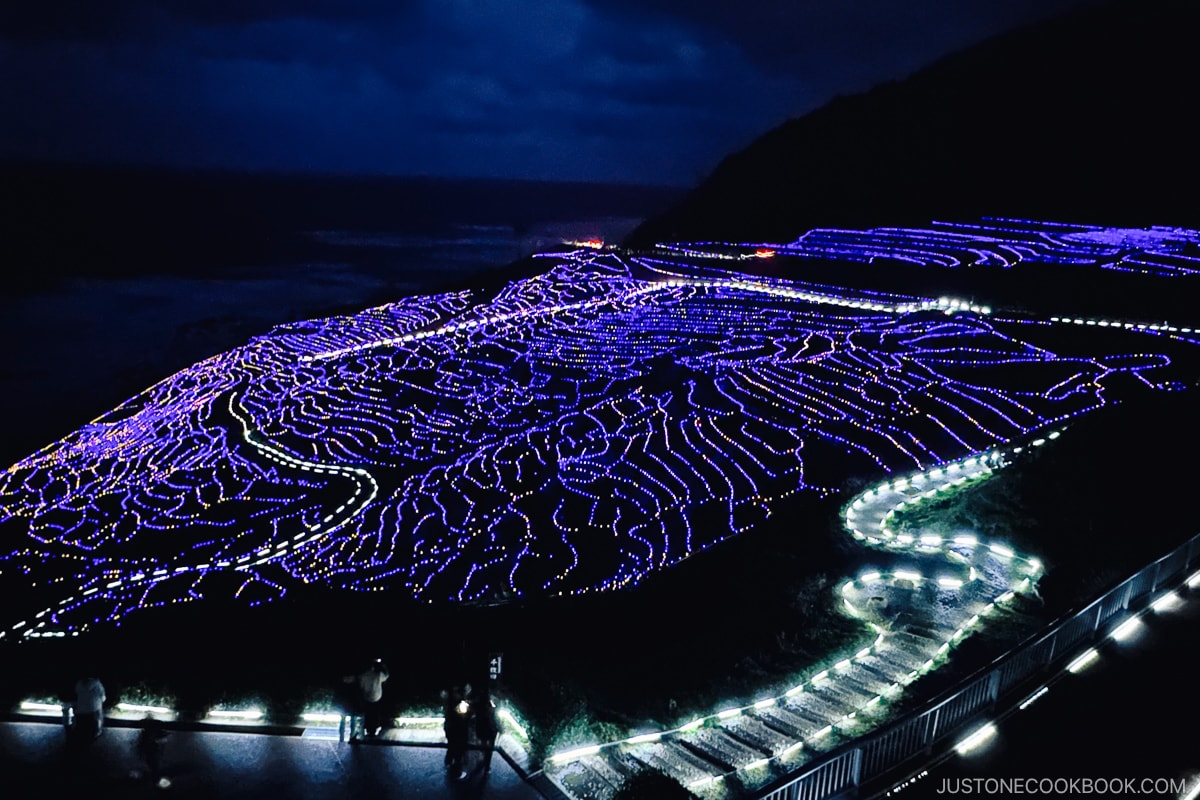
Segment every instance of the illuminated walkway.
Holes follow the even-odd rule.
[[[867,788],[862,798],[889,796],[906,800],[952,796],[946,787],[958,788],[976,780],[1021,779],[1134,779],[1134,793],[1123,789],[1105,796],[1142,794],[1169,800],[1194,800],[1200,796],[1200,748],[1197,744],[1195,721],[1200,718],[1200,693],[1195,692],[1195,647],[1200,638],[1200,582],[1175,594],[1176,599],[1142,615],[1143,624],[1125,641],[1109,640],[1099,649],[1100,657],[1076,673],[1065,671],[1034,702],[996,721],[997,733],[981,749],[960,755],[953,750],[894,784]],[[992,796],[1016,796],[1003,790]],[[1172,786],[1152,782],[1164,780],[1175,782]]]
[[[443,763],[444,749],[430,746],[348,745],[335,740],[245,733],[171,731],[164,749],[164,770],[172,785],[164,792],[145,781],[130,774],[140,766],[135,753],[136,728],[108,727],[99,739],[79,751],[67,748],[61,725],[45,722],[7,722],[0,722],[0,767],[6,800],[54,797],[119,798],[162,797],[213,800],[347,800],[363,798],[419,798],[432,800],[486,797],[490,800],[544,800],[542,795],[497,754],[487,777],[474,772],[462,781],[448,781]],[[477,765],[478,753],[471,753],[472,765]]]
[[[844,606],[874,632],[874,640],[849,657],[817,667],[809,677],[780,696],[767,696],[749,706],[730,708],[670,730],[645,733],[623,740],[552,755],[544,771],[558,787],[577,800],[609,800],[626,776],[648,766],[664,771],[702,797],[735,797],[782,770],[793,769],[882,722],[887,704],[920,676],[943,665],[951,650],[1017,593],[1031,589],[1042,571],[1041,564],[1000,542],[987,542],[966,531],[952,538],[897,534],[891,525],[897,513],[984,479],[1025,447],[1040,447],[1059,435],[1058,431],[1030,443],[985,453],[877,484],[852,500],[845,509],[844,524],[849,535],[900,564],[884,570],[869,570],[840,586]]]

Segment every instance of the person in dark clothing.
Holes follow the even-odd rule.
[[[461,687],[456,686],[447,692],[443,692],[444,717],[443,728],[447,743],[445,763],[451,775],[461,779],[466,777],[465,761],[469,742],[471,708],[466,698],[468,693]]]
[[[362,725],[362,715],[364,711],[361,700],[361,694],[353,675],[344,676],[335,693],[335,704],[340,712],[339,731],[339,741],[346,742],[353,741],[357,733],[356,726]]]
[[[145,774],[149,781],[154,783],[161,788],[167,788],[171,782],[162,774],[162,759],[167,733],[163,722],[151,715],[146,718],[137,738],[137,750],[140,758],[145,767]]]
[[[486,773],[490,772],[491,761],[499,731],[496,707],[493,700],[486,694],[482,694],[472,705],[472,714],[474,719],[476,740],[482,749],[482,772]]]

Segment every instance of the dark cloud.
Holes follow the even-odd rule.
[[[804,76],[831,86],[869,84],[891,77],[900,77],[941,56],[1003,31],[1087,3],[1093,0],[843,0],[760,0],[737,4],[722,0],[586,0],[600,12],[624,20],[632,27],[668,19],[692,28],[704,37],[728,42],[740,48],[747,58],[771,73]]]
[[[362,22],[376,22],[409,16],[418,6],[416,0],[237,0],[233,3],[226,0],[169,0],[165,3],[157,4],[166,8],[176,17],[217,25],[242,24],[267,20],[307,19],[333,23]]]
[[[840,0],[764,0],[743,4],[703,0],[285,0],[62,0],[56,3],[7,4],[0,18],[0,98],[14,123],[0,127],[0,157],[166,163],[176,165],[694,183],[728,153],[784,119],[813,109],[835,95],[903,74],[963,44],[1021,21],[1085,0]]]
[[[419,0],[237,0],[233,2],[226,0],[48,0],[44,2],[8,2],[0,13],[0,36],[20,41],[121,39],[150,32],[166,35],[174,23],[231,26],[270,21],[306,19],[332,24],[383,23],[412,16],[419,8]]]
[[[142,0],[107,0],[103,2],[89,2],[85,0],[62,0],[57,2],[9,2],[0,7],[0,38],[18,42],[111,40],[140,34],[153,25],[152,19],[158,14]]]

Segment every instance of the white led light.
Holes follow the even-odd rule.
[[[61,714],[63,708],[63,704],[55,704],[32,701],[22,701],[20,704],[20,710],[24,712]]]
[[[1125,641],[1131,637],[1141,628],[1142,624],[1138,617],[1132,617],[1121,624],[1111,634],[1112,638],[1118,641]]]
[[[599,753],[601,748],[598,744],[580,748],[551,756],[551,761],[558,764],[566,763],[589,755],[593,755]]]
[[[1194,784],[1192,788],[1184,793],[1180,798],[1180,800],[1197,800],[1200,796],[1200,774],[1192,775],[1194,782]]]
[[[214,718],[223,718],[253,720],[261,719],[263,716],[263,711],[259,709],[229,710],[228,709],[211,709],[206,716]]]
[[[161,714],[163,715],[171,713],[170,709],[165,707],[139,704],[125,703],[123,702],[116,705],[118,711],[129,713],[140,713]]]
[[[987,723],[966,737],[961,741],[955,745],[955,749],[960,755],[964,755],[974,751],[984,746],[990,739],[994,737],[997,731],[995,725],[991,723]]]
[[[1020,711],[1026,709],[1049,691],[1048,686],[1043,686],[1023,701],[1019,706]]]
[[[1174,592],[1169,592],[1151,603],[1152,610],[1159,613],[1173,611],[1183,606],[1184,602],[1180,596]]]
[[[1077,674],[1082,671],[1088,666],[1099,659],[1099,653],[1094,649],[1089,649],[1070,663],[1066,669],[1073,674]]]

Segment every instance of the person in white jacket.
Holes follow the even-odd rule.
[[[95,739],[100,735],[103,729],[105,690],[101,682],[96,677],[84,677],[76,682],[74,710],[76,731],[81,739]]]
[[[383,684],[389,677],[388,669],[381,659],[376,659],[363,672],[345,677],[346,683],[353,683],[358,695],[358,710],[364,718],[364,729],[367,738],[376,738],[382,729],[383,706],[382,702]],[[352,727],[351,740],[356,739]]]

